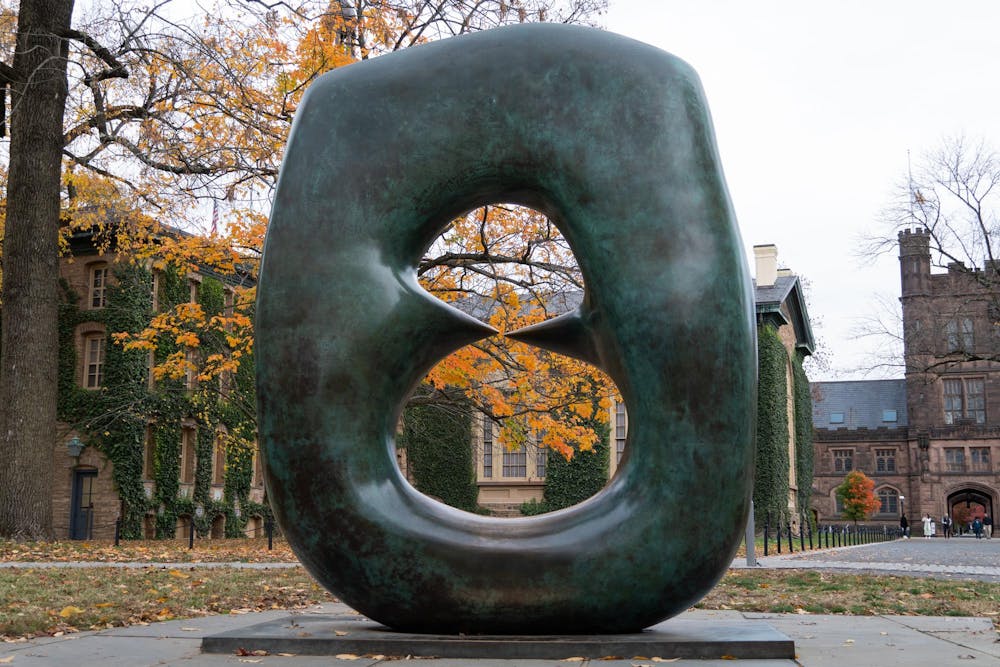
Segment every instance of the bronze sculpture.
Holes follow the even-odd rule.
[[[637,631],[684,610],[705,594],[726,570],[743,533],[752,477],[756,376],[754,312],[745,258],[718,159],[708,112],[697,76],[685,63],[653,47],[605,32],[561,25],[525,25],[445,40],[335,70],[315,82],[299,107],[281,173],[259,283],[256,348],[261,442],[270,499],[285,535],[307,569],[342,600],[376,621],[407,631],[456,633],[603,633]],[[630,414],[629,455],[604,491],[580,505],[539,517],[503,520],[460,512],[421,495],[402,478],[392,453],[395,424],[409,393],[434,364],[454,349],[492,333],[489,327],[434,299],[417,284],[415,268],[422,252],[455,216],[484,203],[522,202],[551,216],[570,243],[586,280],[586,296],[578,311],[515,334],[521,340],[590,361],[607,372],[621,390]],[[690,508],[705,507],[712,519],[696,521]]]

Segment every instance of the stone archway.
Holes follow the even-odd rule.
[[[956,533],[967,532],[969,523],[976,517],[981,518],[985,515],[996,518],[996,491],[978,484],[963,484],[949,492],[946,502],[949,514],[953,520]]]

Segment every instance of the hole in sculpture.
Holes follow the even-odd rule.
[[[399,424],[397,459],[405,476],[420,492],[460,509],[499,516],[520,516],[545,512],[579,503],[604,487],[617,468],[624,451],[627,418],[613,381],[593,365],[509,339],[502,334],[570,312],[580,304],[585,287],[579,266],[565,238],[548,218],[536,210],[512,204],[491,204],[456,219],[429,247],[418,268],[421,285],[434,295],[498,329],[501,333],[455,351],[431,370],[413,394]]]

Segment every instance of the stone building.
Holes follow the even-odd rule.
[[[235,457],[225,447],[226,419],[206,417],[195,407],[198,381],[190,375],[169,392],[151,376],[152,353],[139,368],[121,368],[122,364],[135,364],[111,338],[131,307],[144,321],[163,304],[166,274],[145,267],[142,279],[127,291],[117,277],[129,264],[95,246],[90,232],[75,232],[69,239],[69,253],[59,262],[63,299],[60,316],[60,380],[58,436],[53,445],[53,526],[56,539],[112,539],[120,517],[126,537],[186,537],[193,520],[205,536],[220,537],[226,534],[226,520],[250,534],[263,533],[263,477],[255,455]],[[222,277],[208,272],[186,273],[173,288],[198,303],[200,290],[214,289],[226,308],[231,308],[235,284],[246,277]],[[240,491],[241,504],[233,501],[234,483],[226,481],[240,469],[248,477],[249,492]],[[240,518],[240,506],[249,512]]]
[[[929,514],[938,524],[945,513],[960,523],[985,514],[995,516],[1000,490],[1000,469],[995,462],[1000,454],[1000,363],[989,360],[1000,352],[1000,328],[997,324],[1000,289],[996,266],[969,268],[955,262],[943,272],[931,272],[930,236],[920,229],[899,233],[899,249],[905,378],[896,380],[814,383],[815,473],[814,504],[821,520],[836,520],[839,514],[834,489],[851,469],[860,470],[875,480],[881,506],[872,520],[895,526],[904,512],[912,523]]]

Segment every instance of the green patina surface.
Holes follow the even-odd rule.
[[[260,434],[271,502],[289,542],[314,576],[348,604],[386,625],[411,631],[486,633],[626,632],[646,627],[686,609],[705,594],[725,571],[742,536],[752,479],[756,376],[753,304],[743,251],[718,159],[707,108],[697,77],[685,63],[657,49],[610,33],[569,26],[530,24],[438,42],[340,69],[315,82],[299,108],[284,162],[265,248],[258,298],[257,341]],[[517,336],[528,342],[586,359],[607,371],[622,392],[630,414],[628,457],[606,489],[579,505],[538,517],[502,521],[456,510],[423,496],[404,481],[394,462],[392,440],[398,415],[415,384],[448,352],[491,333],[488,328],[433,298],[417,285],[416,265],[425,248],[454,216],[487,202],[520,202],[550,215],[570,242],[587,283],[580,310]],[[690,531],[693,507],[711,514]]]

